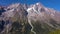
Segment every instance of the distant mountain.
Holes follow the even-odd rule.
[[[41,3],[32,4],[32,5],[20,4],[20,3],[15,3],[15,4],[12,4],[6,7],[4,7],[4,8],[2,7],[0,8],[0,34],[49,34],[51,31],[60,30],[60,12],[57,11],[51,8],[48,8],[44,6]],[[2,9],[3,8],[3,9]]]

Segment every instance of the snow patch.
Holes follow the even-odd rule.
[[[41,3],[36,3],[36,5],[39,5]]]
[[[29,11],[32,10],[32,8],[28,8],[27,11],[27,12],[31,12]]]

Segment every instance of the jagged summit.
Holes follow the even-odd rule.
[[[19,3],[14,3],[16,4],[12,4],[6,8],[8,9],[11,8],[9,9],[20,7],[18,6],[22,4]]]
[[[35,4],[37,5],[44,6],[39,2],[37,3]]]

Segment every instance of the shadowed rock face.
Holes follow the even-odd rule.
[[[1,5],[0,10],[0,14],[1,16],[3,12],[5,12],[4,6],[3,8]]]
[[[53,31],[58,29],[59,31],[60,27],[60,12],[57,12],[56,10],[44,7],[42,4],[38,3],[35,4],[30,6],[24,4],[16,3],[17,4],[13,4],[7,7],[6,10],[2,11],[2,13],[0,17],[0,34],[49,34],[49,32]],[[2,8],[1,10],[3,10]],[[5,11],[5,12],[4,13],[4,11]]]
[[[0,33],[4,28],[4,24],[6,23],[2,20],[1,22],[0,20]]]

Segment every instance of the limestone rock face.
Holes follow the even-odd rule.
[[[25,4],[15,3],[16,4],[12,4],[8,6],[5,8],[0,7],[0,34],[49,34],[49,32],[57,30],[60,30],[60,12],[57,11],[53,9],[49,8],[48,8],[44,6],[40,3],[38,3],[31,5],[30,6]]]

